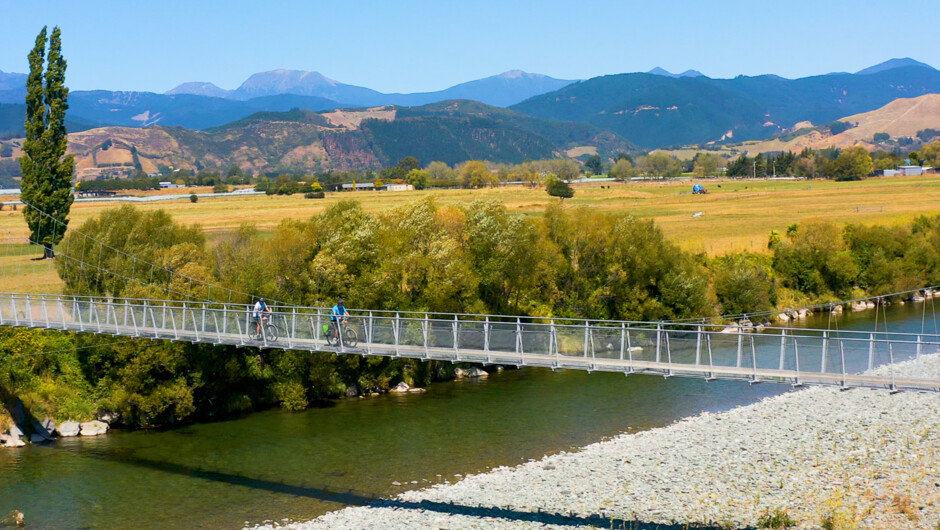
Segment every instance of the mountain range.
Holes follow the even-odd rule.
[[[287,111],[294,108],[323,111],[341,108],[392,106],[403,108],[457,99],[478,101],[546,120],[583,123],[611,132],[640,147],[649,148],[681,144],[725,143],[747,139],[764,139],[787,133],[797,122],[825,123],[843,116],[872,110],[898,98],[908,98],[930,93],[940,93],[940,72],[927,65],[909,58],[889,60],[853,74],[837,73],[790,80],[774,75],[712,79],[692,69],[675,75],[659,67],[649,72],[602,76],[583,81],[563,80],[517,70],[461,84],[434,93],[387,94],[364,87],[340,83],[317,72],[278,70],[254,74],[233,91],[225,90],[209,82],[187,82],[162,95],[150,92],[74,91],[70,93],[69,126],[70,132],[101,126],[147,127],[157,125],[201,129],[218,127],[264,111]],[[0,135],[7,138],[22,133],[25,74],[0,73]]]
[[[876,109],[893,100],[940,92],[940,72],[922,63],[912,64],[906,60],[885,63],[855,74],[831,74],[790,80],[775,75],[741,76],[730,79],[713,79],[705,77],[671,77],[643,73],[603,76],[572,84],[556,91],[531,98],[510,108],[525,114],[547,119],[590,123],[600,128],[609,130],[640,146],[651,147],[767,138],[786,132],[798,122],[808,120],[814,123],[824,123],[849,115]]]
[[[564,156],[570,152],[600,153],[605,156],[636,149],[616,135],[587,124],[562,123],[530,117],[510,110],[465,100],[453,100],[416,107],[388,106],[324,112],[296,109],[285,112],[261,112],[226,125],[201,131],[159,126],[145,128],[105,127],[69,134],[69,152],[75,155],[78,179],[94,178],[103,170],[118,173],[137,168],[152,174],[162,167],[224,170],[233,164],[257,172],[267,173],[362,169],[386,167],[407,156],[415,156],[424,163],[437,160],[452,164],[471,159],[484,159],[499,162],[518,163],[528,159],[540,159]]]

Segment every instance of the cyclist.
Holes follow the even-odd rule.
[[[262,327],[263,321],[267,318],[263,315],[266,311],[270,315],[272,312],[271,308],[266,305],[264,298],[260,298],[254,305],[253,314],[256,324],[258,337],[262,335]]]
[[[348,312],[344,304],[344,300],[339,298],[337,304],[332,307],[330,320],[333,325],[334,339],[338,341],[340,337],[340,325],[346,323],[348,319]]]

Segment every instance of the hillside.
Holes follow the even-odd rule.
[[[871,150],[878,148],[890,148],[889,143],[894,142],[899,138],[915,138],[918,133],[927,129],[940,130],[940,94],[929,94],[914,98],[900,98],[876,110],[844,117],[838,120],[855,126],[835,135],[831,134],[826,126],[804,128],[799,133],[778,139],[743,144],[739,147],[752,155],[758,153],[786,151],[798,152],[804,149],[844,148],[859,145]],[[891,138],[886,142],[876,143],[873,136],[878,133],[887,133]]]
[[[157,126],[145,128],[115,127],[97,128],[69,135],[69,150],[76,156],[78,179],[95,178],[101,171],[118,173],[137,168],[149,173],[157,171],[160,166],[197,169],[206,168],[224,169],[233,164],[258,172],[302,172],[378,168],[393,164],[405,156],[415,156],[426,163],[436,159],[452,165],[472,158],[515,163],[526,160],[563,156],[570,150],[578,153],[599,152],[607,155],[632,149],[631,145],[615,135],[589,125],[548,121],[471,101],[450,101],[422,107],[378,107],[365,109],[335,110],[323,113],[297,109],[286,112],[261,112],[226,125],[202,131]]]
[[[547,119],[582,121],[610,130],[639,145],[647,147],[770,138],[786,131],[799,121],[808,120],[814,123],[826,123],[848,115],[873,110],[893,100],[940,92],[940,72],[930,67],[913,65],[896,67],[865,74],[834,74],[790,80],[770,75],[729,79],[712,79],[704,77],[673,77],[639,73],[599,77],[570,85],[557,91],[535,97],[511,107],[519,112]]]

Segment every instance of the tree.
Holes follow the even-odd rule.
[[[574,195],[574,191],[568,183],[553,174],[549,174],[545,179],[546,190],[549,195],[563,199],[570,198]]]
[[[693,174],[697,177],[716,176],[722,166],[723,160],[720,156],[711,154],[705,154],[699,153],[695,158],[693,169]]]
[[[414,188],[419,190],[427,187],[429,176],[429,170],[413,169],[406,174],[405,179],[404,179],[406,183],[411,184]]]
[[[596,175],[602,174],[603,170],[603,164],[600,156],[595,154],[591,156],[585,161],[584,166],[591,172]]]
[[[407,156],[400,160],[397,166],[406,174],[410,171],[419,168],[420,166],[419,160],[413,156]]]
[[[433,181],[444,181],[453,180],[455,177],[455,171],[446,164],[446,163],[438,161],[433,161],[426,168],[429,174],[429,179]]]
[[[479,188],[496,182],[496,176],[490,172],[482,161],[474,160],[466,163],[460,170],[460,182],[463,187]]]
[[[46,71],[43,75],[44,58],[47,39],[45,26],[36,39],[34,49],[29,53],[30,72],[27,79],[26,112],[26,139],[23,145],[24,156],[19,159],[23,175],[22,184],[22,199],[25,204],[24,215],[30,230],[30,240],[44,247],[44,258],[54,258],[53,246],[61,241],[68,223],[68,215],[73,199],[70,190],[74,161],[71,155],[66,156],[67,136],[65,125],[65,115],[68,108],[68,89],[64,84],[67,64],[61,53],[61,33],[58,27],[54,28],[49,41],[49,51]]]
[[[681,176],[681,162],[673,156],[659,152],[654,152],[638,160],[637,165],[640,172],[647,176],[673,178]]]
[[[613,166],[608,172],[609,176],[619,181],[623,181],[631,178],[636,175],[636,171],[631,161],[626,158],[619,158]]]
[[[880,132],[878,133],[874,133],[873,137],[873,141],[877,143],[882,142],[884,142],[890,139],[890,135],[888,133]]]
[[[827,172],[829,176],[838,180],[855,180],[860,179],[870,174],[873,170],[873,163],[871,157],[866,149],[860,146],[856,146],[842,150],[836,159],[831,162],[827,166]]]

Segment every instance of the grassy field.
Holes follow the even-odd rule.
[[[789,224],[812,220],[826,220],[838,223],[895,224],[907,222],[921,214],[940,215],[940,176],[874,178],[852,182],[816,181],[743,181],[715,180],[703,182],[710,192],[706,195],[690,195],[692,182],[662,182],[610,183],[609,190],[596,183],[577,185],[575,197],[565,201],[566,207],[584,206],[609,212],[626,212],[639,217],[654,219],[668,237],[687,250],[717,255],[732,251],[766,251],[767,236],[772,229],[784,231]],[[475,199],[499,199],[512,211],[537,216],[551,199],[542,189],[512,187],[477,190],[441,190],[402,192],[352,192],[328,194],[324,200],[305,199],[300,195],[202,198],[197,204],[184,200],[139,204],[141,209],[164,209],[184,224],[200,224],[210,235],[232,231],[243,223],[253,223],[260,229],[271,229],[285,218],[306,218],[343,199],[358,199],[366,210],[380,212],[431,194],[442,205],[464,204]],[[28,233],[20,212],[11,212],[8,207],[0,213],[0,235],[10,240],[26,241]],[[85,220],[117,204],[101,202],[85,202],[72,205],[71,226],[76,228]],[[54,274],[49,266],[40,262],[33,265],[37,271],[36,285],[50,285],[41,274]],[[0,251],[0,259],[22,260],[27,257],[11,257],[9,252]],[[20,271],[31,266],[19,263]]]

